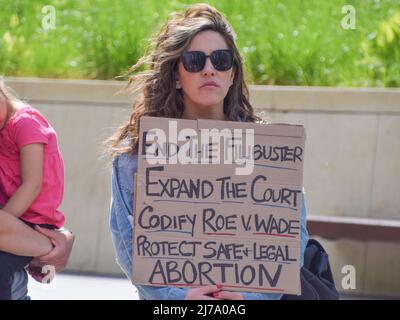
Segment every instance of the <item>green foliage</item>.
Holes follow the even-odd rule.
[[[396,11],[388,20],[385,20],[380,23],[377,31],[370,34],[367,40],[364,40],[362,46],[364,50],[365,62],[368,66],[372,78],[380,84],[387,86],[396,87],[400,87],[400,11]]]
[[[238,44],[245,61],[249,83],[287,85],[358,86],[399,86],[399,22],[400,0],[254,0],[250,1],[236,0],[207,1],[224,13],[233,26],[238,38]],[[155,34],[171,12],[183,9],[185,5],[197,1],[131,0],[0,0],[0,75],[31,76],[64,78],[112,79],[122,74],[139,59],[146,49],[149,38]],[[356,28],[347,30],[340,25],[343,18],[342,6],[352,4],[356,10]],[[52,5],[56,10],[56,29],[42,30],[42,20],[45,15],[42,10],[45,5]]]

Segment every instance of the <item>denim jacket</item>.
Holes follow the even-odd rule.
[[[113,243],[116,255],[117,262],[128,278],[132,280],[132,232],[134,203],[133,202],[133,192],[134,188],[133,181],[133,177],[137,170],[137,156],[128,154],[123,154],[114,158],[112,168],[112,193],[110,213],[110,226]],[[188,288],[170,287],[160,287],[135,284],[139,294],[140,299],[153,300],[183,300],[188,292]],[[306,211],[303,194],[302,208],[301,213],[301,246],[300,267],[303,266],[304,253],[308,238],[308,233],[306,227]],[[246,300],[277,300],[281,298],[283,294],[269,293],[262,293],[240,292]]]

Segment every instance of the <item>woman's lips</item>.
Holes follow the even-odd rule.
[[[217,83],[213,81],[209,81],[205,82],[203,85],[202,84],[200,88],[206,88],[219,87]]]

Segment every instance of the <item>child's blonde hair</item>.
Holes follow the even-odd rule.
[[[6,101],[10,103],[13,102],[17,102],[21,101],[12,89],[5,85],[5,82],[3,76],[0,75],[0,93],[5,97]]]

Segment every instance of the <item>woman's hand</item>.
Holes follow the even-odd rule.
[[[218,299],[225,300],[245,300],[241,293],[240,292],[224,291],[220,291],[218,292],[213,294],[214,297]]]
[[[207,285],[209,286],[205,286],[193,288],[189,289],[187,294],[185,298],[185,300],[219,300],[211,296],[221,290],[222,285]]]
[[[37,258],[39,263],[46,265],[53,265],[58,273],[66,267],[73,245],[74,241],[74,237],[72,233],[67,230],[63,231],[59,231],[46,229],[36,226],[35,229],[49,238],[54,246],[53,250],[49,253],[43,256]]]
[[[53,249],[47,254],[43,256],[35,258],[30,265],[28,271],[34,279],[40,282],[44,276],[41,272],[41,268],[46,265],[54,266],[56,273],[62,270],[66,267],[73,245],[74,241],[74,237],[71,232],[67,230],[63,231],[60,231],[45,229],[35,225],[35,230],[41,233],[49,238],[53,245]]]

